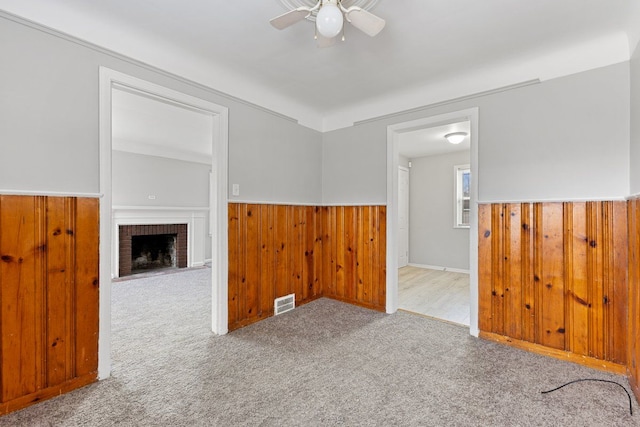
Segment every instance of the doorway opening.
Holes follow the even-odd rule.
[[[453,189],[437,188],[447,192],[450,203],[447,210],[451,212],[446,229],[455,235],[456,231],[459,237],[467,232],[468,236],[462,245],[463,249],[457,249],[458,261],[436,261],[431,264],[424,264],[416,262],[417,266],[410,266],[412,260],[429,253],[444,252],[441,247],[415,244],[409,246],[408,265],[412,268],[424,268],[441,273],[468,274],[468,298],[468,314],[467,321],[455,323],[468,323],[471,335],[478,336],[477,253],[477,197],[478,181],[477,177],[478,163],[478,108],[438,115],[388,126],[387,131],[387,203],[389,214],[387,233],[387,312],[395,312],[400,306],[398,269],[400,264],[400,250],[399,246],[402,239],[400,235],[400,212],[401,206],[400,191],[400,166],[408,167],[408,157],[400,154],[403,150],[401,142],[404,135],[427,129],[442,129],[464,123],[468,128],[468,162],[471,179],[469,185],[467,202],[469,222],[465,229],[456,227],[456,217],[452,213],[454,209]],[[454,175],[453,165],[449,170],[448,175],[452,182]],[[410,182],[411,194],[415,192],[415,182]],[[424,171],[431,169],[424,165],[420,165]],[[412,159],[411,164],[413,171],[416,160]],[[409,214],[409,224],[421,223],[412,221]],[[428,156],[421,156],[417,159],[428,158]],[[451,262],[451,266],[443,265]],[[423,162],[428,165],[429,160]],[[459,242],[456,247],[461,247]]]
[[[399,309],[405,310],[467,326],[470,321],[469,294],[469,266],[470,168],[470,124],[468,120],[440,125],[428,126],[405,132],[398,133],[399,164],[399,242]],[[449,142],[444,136],[451,134],[460,135],[463,139],[455,144]]]
[[[119,233],[114,228],[123,224],[149,226],[157,224],[182,224],[187,226],[187,258],[193,260],[197,255],[198,248],[205,248],[203,230],[207,230],[211,240],[210,251],[212,281],[211,328],[214,333],[223,334],[227,333],[227,273],[228,269],[227,216],[228,108],[104,67],[100,67],[100,187],[102,195],[100,210],[100,309],[98,378],[103,379],[109,377],[111,372],[111,290],[112,279],[118,276],[118,264],[121,258],[113,254],[119,243]],[[201,214],[186,213],[184,209],[166,203],[160,210],[152,202],[163,195],[131,192],[131,206],[125,206],[126,213],[118,217],[114,215],[114,189],[118,184],[112,171],[114,166],[132,170],[140,181],[145,181],[144,170],[160,170],[169,157],[176,157],[175,147],[163,146],[160,135],[154,135],[160,143],[151,146],[139,141],[128,141],[114,138],[113,125],[114,115],[113,100],[124,95],[132,95],[137,101],[158,103],[164,106],[198,113],[206,118],[209,156],[203,161],[201,153],[182,153],[176,153],[181,162],[195,160],[205,165],[206,170],[198,175],[199,184],[205,188],[207,205],[201,207]],[[176,189],[171,187],[175,181],[160,174],[154,179],[166,179],[167,194],[176,194]],[[176,234],[175,248],[180,249],[181,242],[179,232],[164,232],[160,234]],[[130,167],[133,160],[138,161],[138,166]]]

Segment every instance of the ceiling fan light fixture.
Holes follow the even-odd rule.
[[[449,133],[444,136],[447,139],[449,143],[454,144],[459,144],[465,139],[468,134],[465,132],[452,132],[454,133]]]
[[[319,33],[326,38],[332,38],[338,35],[342,31],[343,25],[343,14],[336,4],[332,3],[327,3],[322,6],[316,17],[316,26]]]
[[[270,20],[271,25],[277,29],[282,30],[298,22],[305,20],[315,21],[315,38],[318,42],[318,47],[326,47],[334,45],[338,36],[342,33],[341,40],[345,41],[345,20],[355,28],[372,37],[376,36],[385,26],[385,20],[367,11],[369,8],[373,7],[378,0],[343,0],[350,6],[346,9],[341,0],[279,0],[289,11]]]

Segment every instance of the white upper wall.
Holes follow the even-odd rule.
[[[229,184],[239,183],[243,199],[288,203],[319,203],[321,199],[321,153],[322,137],[320,133],[263,110],[220,95],[207,89],[81,43],[0,16],[0,50],[3,56],[0,71],[0,115],[2,122],[0,129],[0,191],[84,193],[100,192],[99,173],[99,67],[104,66],[229,108]]]
[[[330,204],[345,202],[386,204],[386,129],[388,125],[475,107],[479,107],[479,167],[478,171],[479,201],[526,201],[623,198],[629,194],[629,63],[622,63],[515,89],[366,123],[350,128],[325,133],[323,151],[323,202]]]
[[[386,205],[386,127],[378,125],[371,125],[351,127],[323,134],[322,173],[322,203],[330,205],[355,204]]]
[[[455,214],[454,208],[455,192],[454,165],[470,164],[470,152],[468,150],[444,154],[415,158],[411,159],[410,179],[409,242],[409,259],[410,263],[466,270],[470,269],[469,228],[454,228]]]
[[[630,65],[631,104],[630,111],[631,122],[630,162],[630,193],[636,195],[640,195],[640,45],[637,46]]]
[[[479,201],[603,199],[624,198],[629,194],[628,178],[629,132],[629,69],[628,62],[557,79],[490,97],[479,104]]]
[[[245,105],[239,105],[230,112],[229,177],[229,185],[238,184],[240,188],[240,194],[237,198],[229,191],[229,201],[247,201],[317,205],[321,203],[321,181],[322,135],[318,132]]]
[[[3,53],[3,65],[0,69],[0,117],[4,118],[0,131],[0,190],[99,193],[98,90],[98,68],[104,66],[229,107],[229,185],[240,184],[240,195],[236,200],[310,204],[386,204],[386,125],[479,106],[479,200],[558,200],[626,197],[630,191],[630,112],[630,67],[628,62],[601,68],[524,87],[404,114],[322,134],[283,118],[155,70],[11,20],[0,18],[0,49]],[[634,141],[632,161],[638,157],[638,144]],[[638,188],[637,168],[634,169],[634,188]],[[633,66],[635,83],[637,79],[637,66]]]
[[[95,193],[99,192],[98,95],[98,71],[94,53],[75,44],[9,21],[0,17],[0,51],[3,55],[0,71],[0,113],[2,124],[0,128],[0,190],[15,190]]]
[[[161,157],[118,151],[113,151],[112,162],[112,202],[114,206],[136,207],[147,206],[178,207],[188,207],[205,208],[209,206],[209,173],[211,166],[200,163],[196,163]]]

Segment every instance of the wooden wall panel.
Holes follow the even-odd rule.
[[[610,253],[607,277],[611,278],[606,305],[609,316],[608,324],[605,330],[613,330],[611,339],[606,341],[608,345],[606,349],[607,359],[622,364],[626,364],[628,360],[627,355],[627,333],[629,325],[628,309],[629,305],[629,291],[628,270],[620,267],[629,265],[628,248],[629,241],[626,203],[617,203],[610,206],[612,214],[608,222],[612,228],[608,242]]]
[[[242,318],[252,318],[256,316],[260,316],[259,303],[261,276],[261,267],[260,256],[261,248],[260,235],[261,231],[260,224],[259,206],[252,204],[248,204],[244,213],[244,221],[245,238],[246,244],[244,248],[245,252],[244,258],[243,279],[240,285],[240,293],[242,310],[240,314]]]
[[[238,204],[228,204],[228,325],[236,325],[240,319],[238,304],[239,295],[240,269],[240,260],[244,257],[244,253],[241,251],[242,247],[240,237],[240,210],[242,206]]]
[[[493,284],[492,276],[493,278],[492,247],[493,243],[492,226],[492,215],[493,209],[492,205],[486,204],[478,205],[478,231],[479,235],[478,244],[478,266],[479,264],[478,279],[479,306],[478,309],[478,326],[481,331],[488,331],[493,332],[492,300]]]
[[[41,260],[33,250],[44,245],[38,220],[41,215],[41,200],[34,198],[3,196],[0,199],[0,252],[2,261],[0,265],[0,275],[2,279],[2,292],[0,303],[0,311],[2,331],[2,351],[1,358],[2,384],[2,402],[10,401],[24,395],[33,393],[44,385],[40,374],[44,357],[42,353],[42,336],[37,333],[42,330],[43,278]]]
[[[356,294],[357,282],[357,277],[356,273],[357,267],[357,259],[356,254],[358,249],[357,244],[358,227],[357,218],[359,207],[345,207],[345,226],[344,230],[345,240],[345,255],[343,268],[345,272],[345,287],[344,298],[348,301],[359,301]]]
[[[98,283],[99,205],[97,199],[30,196],[0,196],[0,413],[5,413],[86,384],[96,380],[98,359]]]
[[[335,240],[336,245],[330,245],[331,252],[321,260],[325,265],[323,272],[335,268],[335,278],[330,270],[327,278],[323,277],[325,285],[323,289],[323,296],[382,311],[386,309],[386,206],[340,206],[327,208],[326,213],[330,218],[328,222],[331,228],[330,233],[331,238]],[[334,227],[333,217],[336,218]],[[324,230],[323,235],[329,234]],[[335,283],[330,282],[335,279]]]
[[[283,261],[276,256],[283,251],[276,251],[276,240],[277,224],[270,224],[269,220],[274,217],[274,207],[252,204],[229,204],[229,229],[228,240],[229,244],[228,305],[228,321],[230,329],[235,329],[272,315],[273,311],[273,296],[276,291],[275,286],[277,277],[276,262]],[[285,262],[282,271],[287,267]]]
[[[587,251],[588,286],[590,307],[589,326],[589,343],[588,356],[594,357],[600,359],[604,359],[604,338],[603,334],[604,320],[604,282],[605,278],[603,277],[604,245],[602,229],[602,210],[600,204],[587,204],[587,238],[588,242]]]
[[[505,324],[504,313],[504,260],[504,235],[496,235],[492,240],[492,245],[491,249],[492,253],[492,269],[492,293],[491,291],[492,298],[491,307],[492,325],[496,333],[504,335],[504,328]],[[502,205],[496,205],[492,207],[491,226],[493,230],[502,230],[504,227],[504,210]]]
[[[275,288],[273,284],[275,273],[276,260],[275,255],[276,250],[275,245],[275,237],[273,220],[275,213],[274,206],[270,205],[262,205],[260,208],[261,225],[260,230],[261,267],[260,282],[260,308],[259,317],[270,315],[273,310],[273,301],[275,298]]]
[[[98,247],[99,225],[99,199],[77,198],[74,216],[75,226],[66,230],[67,236],[75,238],[75,250],[69,256],[75,256],[75,285],[70,295],[71,301],[69,306],[75,315],[70,326],[71,334],[75,336],[75,376],[93,375],[97,372],[98,360],[99,297],[99,254]]]
[[[535,277],[533,273],[535,266],[534,248],[535,242],[533,235],[535,224],[534,210],[532,206],[526,204],[521,206],[521,254],[520,258],[521,264],[521,283],[523,299],[522,332],[522,339],[528,341],[534,341],[536,335],[535,318],[536,320],[535,291]]]
[[[319,263],[321,266],[321,280],[320,293],[325,292],[329,294],[333,294],[337,291],[335,287],[336,281],[336,273],[335,260],[331,255],[334,251],[336,246],[335,229],[335,217],[329,214],[329,207],[320,207],[320,222],[321,244],[322,255]]]
[[[377,243],[377,252],[374,252],[374,256],[377,256],[379,266],[378,270],[378,281],[377,286],[374,290],[374,294],[378,297],[373,299],[373,304],[381,310],[386,309],[386,279],[387,271],[386,267],[387,243],[386,239],[387,233],[387,212],[385,206],[379,206],[377,210],[378,221],[375,230],[375,235],[374,242]]]
[[[537,334],[539,343],[549,347],[560,349],[565,348],[565,317],[563,264],[564,266],[563,251],[563,205],[559,203],[550,203],[543,206],[540,225],[537,231],[538,239],[540,243],[540,259],[534,279],[539,278],[539,317],[540,321]]]
[[[381,233],[380,228],[381,221],[386,224],[386,220],[381,218],[381,210],[374,207],[369,207],[369,222],[365,229],[368,233],[369,253],[369,264],[370,276],[367,280],[366,288],[371,296],[371,300],[374,305],[381,307],[386,304],[386,300],[384,296],[386,292],[386,246],[382,254],[380,249],[380,245],[386,242],[386,230],[383,242],[379,238]]]
[[[370,240],[372,236],[370,228],[371,227],[370,216],[370,206],[363,206],[359,213],[357,224],[358,228],[357,233],[358,238],[356,256],[357,265],[356,272],[356,299],[367,301],[372,301],[371,285],[372,281],[371,276],[371,253]]]
[[[640,402],[640,199],[628,200],[628,263],[629,267],[628,308],[628,335],[627,333],[628,351],[627,355],[628,361],[627,365],[629,376],[629,382],[636,397]]]
[[[72,255],[75,251],[75,240],[71,234],[67,232],[65,225],[73,221],[73,206],[68,199],[58,198],[50,200],[47,207],[48,219],[46,225],[46,236],[49,237],[47,245],[48,252],[47,263],[47,268],[49,272],[46,300],[46,309],[52,321],[46,332],[47,342],[56,343],[46,347],[46,358],[49,362],[50,368],[47,373],[47,384],[57,384],[70,378],[73,358],[71,344],[59,338],[69,335],[75,335],[72,305],[74,289],[66,284],[71,282],[73,269],[67,269],[75,264],[75,259]]]
[[[567,349],[577,354],[589,354],[589,311],[590,302],[588,278],[587,250],[588,246],[584,244],[587,240],[586,220],[587,216],[586,209],[586,203],[574,203],[566,205],[565,214],[565,221],[567,229],[567,238],[565,242],[566,263],[573,268],[566,269],[567,290],[566,309],[568,314],[567,319],[567,330],[572,332],[568,334]]]
[[[297,206],[287,206],[287,214],[288,218],[287,227],[287,246],[290,250],[288,252],[288,263],[286,269],[288,276],[288,293],[292,293],[296,294],[296,300],[300,296],[301,301],[301,278],[302,264],[300,260],[302,254],[300,249],[301,247],[301,237],[300,228],[301,230],[300,217],[301,209]]]
[[[322,242],[321,227],[316,227],[315,211],[313,207],[274,205],[242,204],[230,203],[229,211],[229,329],[233,330],[273,315],[275,298],[295,293],[296,304],[302,304],[320,296],[321,281],[315,276],[322,268],[317,264],[320,257],[314,257],[316,242]]]
[[[504,212],[505,228],[504,250],[505,254],[505,260],[509,261],[505,266],[505,276],[506,280],[505,291],[505,299],[504,303],[505,309],[505,334],[518,339],[522,339],[522,320],[523,312],[522,308],[523,287],[519,286],[510,286],[511,283],[520,283],[522,279],[522,259],[521,206],[516,204],[511,205],[507,205]]]
[[[229,329],[233,330],[273,315],[273,299],[292,293],[296,295],[296,304],[302,304],[322,296],[329,297],[380,310],[385,309],[386,263],[386,225],[385,208],[380,206],[330,207],[264,205],[229,203]]]
[[[323,230],[322,211],[320,207],[313,207],[312,211],[307,215],[311,214],[314,222],[313,236],[312,259],[307,262],[310,271],[313,266],[313,273],[310,279],[309,288],[310,295],[312,298],[322,294],[323,273],[322,259],[323,255]]]
[[[479,326],[482,331],[623,365],[627,361],[628,287],[627,277],[628,251],[626,204],[622,202],[585,202],[581,203],[536,203],[479,205]]]
[[[334,264],[336,272],[336,279],[334,287],[336,291],[332,294],[328,294],[335,298],[345,298],[345,283],[346,279],[345,264],[346,245],[345,240],[345,208],[341,206],[333,208],[330,208],[328,214],[333,217],[335,216],[335,228],[332,228],[332,232],[336,243],[330,255],[335,261]]]

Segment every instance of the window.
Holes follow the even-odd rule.
[[[454,166],[455,180],[455,210],[454,228],[466,228],[470,227],[470,165],[458,165]]]

